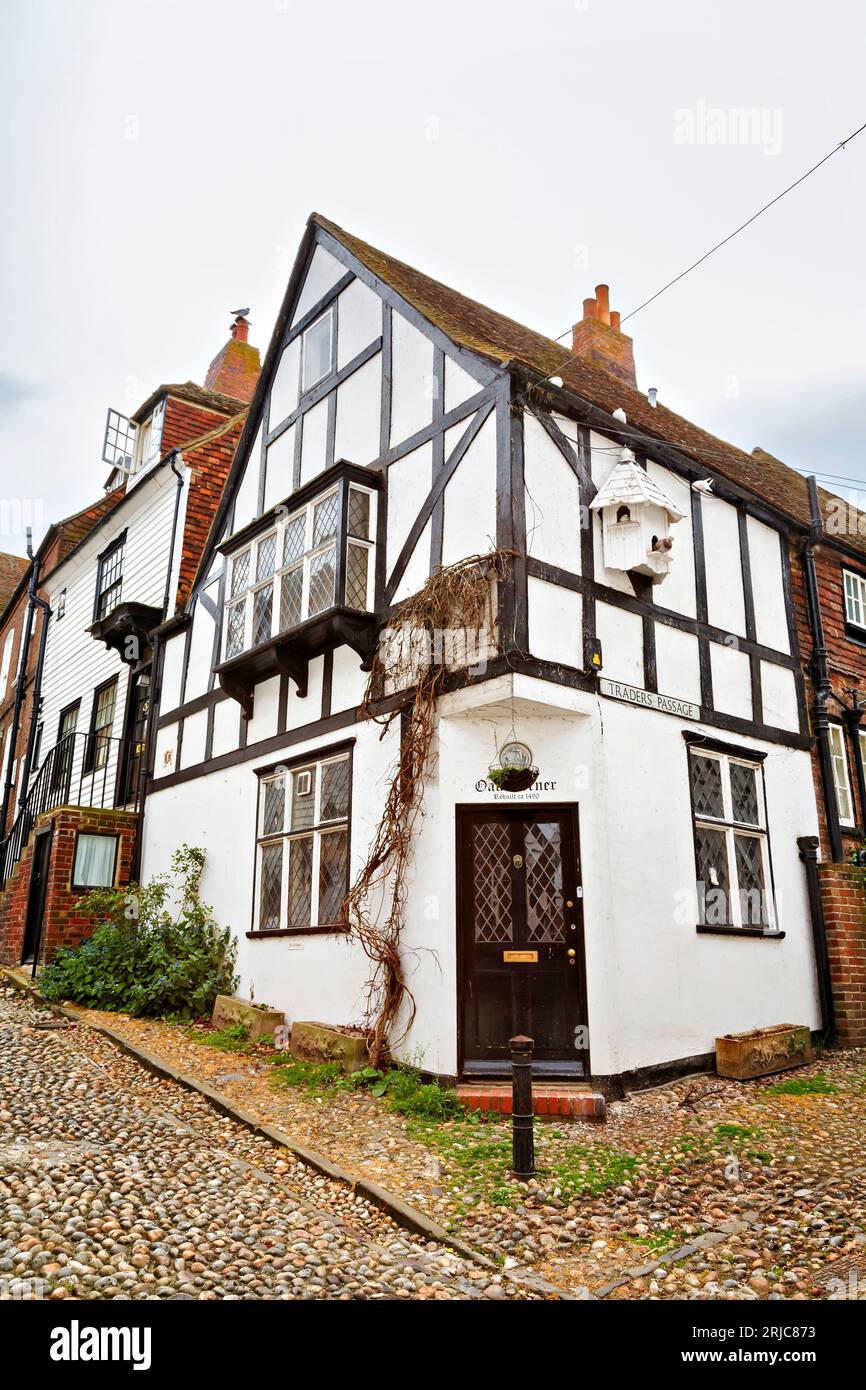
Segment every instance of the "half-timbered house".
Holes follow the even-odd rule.
[[[376,835],[401,736],[359,716],[374,645],[434,573],[475,554],[505,553],[487,646],[450,675],[437,703],[435,744],[414,839],[401,951],[416,1014],[397,1050],[440,1076],[483,1077],[504,1071],[513,1034],[531,1035],[538,1069],[563,1077],[615,1078],[707,1064],[718,1034],[788,1021],[821,1026],[812,918],[800,842],[817,831],[806,704],[791,597],[789,536],[797,521],[762,491],[764,470],[752,457],[700,430],[637,390],[632,347],[601,285],[576,326],[571,351],[429,278],[314,214],[306,229],[187,615],[162,640],[156,732],[144,827],[144,876],[166,869],[175,846],[192,833],[208,853],[203,893],[238,936],[240,992],[302,1018],[343,1026],[363,1022],[370,964],[352,934],[341,931],[341,904]],[[511,793],[489,771],[504,764],[538,769],[531,787]]]

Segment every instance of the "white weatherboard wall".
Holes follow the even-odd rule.
[[[49,621],[43,682],[43,755],[56,743],[60,712],[78,698],[81,702],[77,731],[88,731],[94,689],[116,675],[118,680],[112,736],[122,737],[128,673],[118,654],[90,636],[86,629],[93,623],[99,555],[126,529],[121,602],[134,601],[161,609],[164,599],[177,482],[170,469],[164,468],[137,486],[133,498],[90,536],[81,548],[45,578],[50,602],[64,586],[67,592],[64,617]]]

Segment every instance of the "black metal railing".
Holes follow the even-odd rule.
[[[60,806],[76,806],[101,809],[111,807],[138,810],[140,748],[124,740],[105,735],[72,732],[63,737],[48,753],[31,780],[27,796],[8,834],[0,843],[0,890],[4,886],[26,847],[32,829],[39,816]]]

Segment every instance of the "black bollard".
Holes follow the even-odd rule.
[[[535,1175],[532,1090],[532,1071],[533,1039],[523,1036],[518,1036],[508,1040],[511,1053],[512,1078],[513,1173],[517,1178],[526,1179]]]

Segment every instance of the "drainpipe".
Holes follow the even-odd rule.
[[[831,981],[831,973],[824,915],[818,873],[819,840],[817,836],[804,836],[797,839],[799,856],[805,867],[818,984],[822,1031],[826,1042],[831,1042],[835,1029],[835,1014]]]
[[[27,799],[29,778],[32,766],[41,701],[41,693],[46,645],[51,610],[48,602],[34,593],[31,597],[31,604],[42,610],[43,615],[33,688],[30,723],[26,750],[20,777],[18,802],[19,808],[23,809]]]
[[[19,654],[19,663],[15,689],[15,697],[8,745],[6,745],[6,764],[7,770],[0,812],[0,841],[5,837],[8,812],[13,790],[12,769],[14,760],[13,752],[17,743],[24,697],[27,665],[35,605],[33,601],[38,587],[41,559],[33,554],[31,528],[27,527],[27,554],[32,564],[28,589],[28,603]]]
[[[811,663],[814,694],[812,712],[822,779],[829,844],[832,859],[837,862],[843,861],[843,849],[829,737],[829,723],[827,704],[832,695],[814,552],[822,537],[822,525],[816,480],[811,477],[807,480],[810,504],[810,525],[809,538],[802,550],[802,559],[805,581],[810,629],[813,642],[813,650]]]

